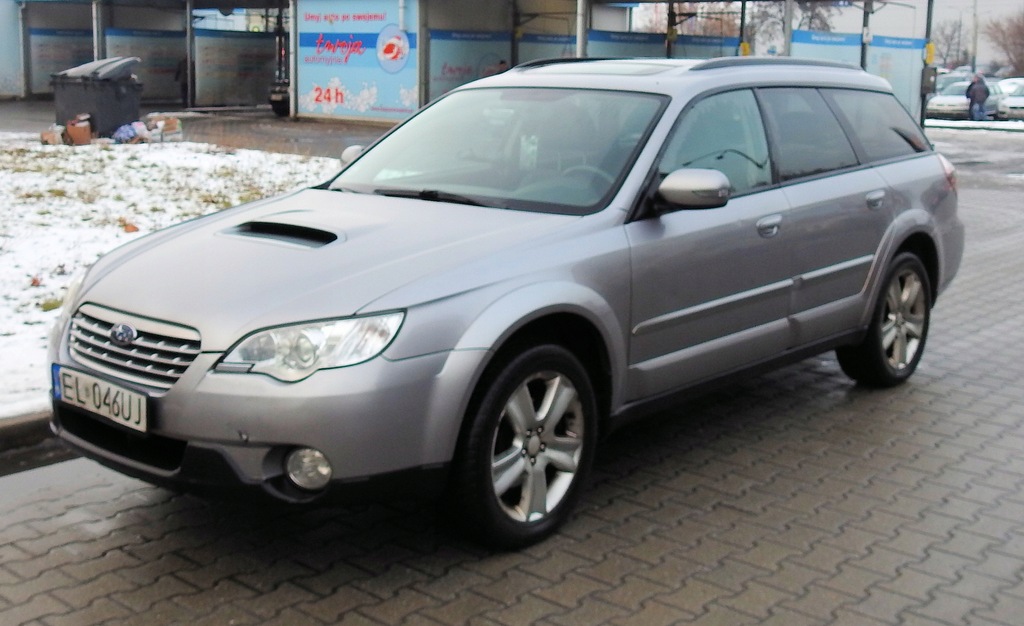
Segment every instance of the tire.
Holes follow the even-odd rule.
[[[923,354],[929,326],[932,302],[930,281],[926,269],[915,254],[903,253],[895,258],[886,275],[866,337],[860,345],[838,348],[836,352],[840,366],[847,375],[859,383],[869,387],[886,388],[903,383],[914,373]]]
[[[538,542],[555,532],[569,517],[589,474],[597,442],[597,405],[592,385],[586,370],[572,353],[558,345],[541,345],[524,350],[506,361],[482,381],[475,407],[470,409],[467,427],[457,458],[453,481],[451,512],[468,532],[483,544],[504,549],[518,548]]]

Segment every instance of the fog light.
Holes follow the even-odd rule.
[[[289,478],[296,486],[308,490],[319,490],[326,486],[332,475],[331,465],[323,453],[315,449],[309,448],[300,448],[288,453],[285,462],[285,469]]]

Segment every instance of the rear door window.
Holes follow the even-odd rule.
[[[823,90],[826,99],[830,101],[850,131],[854,142],[865,160],[871,162],[912,155],[930,150],[930,146],[922,131],[904,108],[892,94],[844,89]]]
[[[858,159],[842,127],[819,92],[812,88],[768,88],[758,90],[758,97],[763,105],[775,148],[775,158],[781,180],[784,181],[821,174],[858,165]]]

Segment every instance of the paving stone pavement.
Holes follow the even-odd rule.
[[[907,385],[884,391],[866,391],[848,382],[831,356],[818,357],[700,398],[613,434],[600,446],[596,476],[575,518],[555,538],[520,552],[490,553],[450,533],[435,505],[410,503],[293,509],[208,501],[156,488],[79,460],[0,479],[0,624],[42,626],[209,624],[639,625],[678,624],[940,624],[1024,624],[1024,365],[1019,357],[1023,342],[1024,208],[1009,205],[1007,191],[964,189],[960,211],[968,227],[968,248],[961,274],[936,307],[922,368]]]

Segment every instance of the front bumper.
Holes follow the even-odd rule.
[[[446,352],[394,362],[381,358],[353,367],[322,371],[300,383],[284,384],[262,375],[217,373],[210,370],[218,355],[201,355],[172,389],[162,396],[149,394],[150,428],[145,432],[132,431],[105,418],[55,400],[51,430],[84,455],[121,472],[163,486],[195,492],[261,494],[289,502],[375,498],[414,493],[432,495],[441,488],[453,454],[470,385],[484,351]],[[313,447],[324,453],[333,468],[333,480],[323,491],[307,492],[292,485],[284,473],[284,457],[297,447]],[[85,370],[72,361],[67,366]]]

